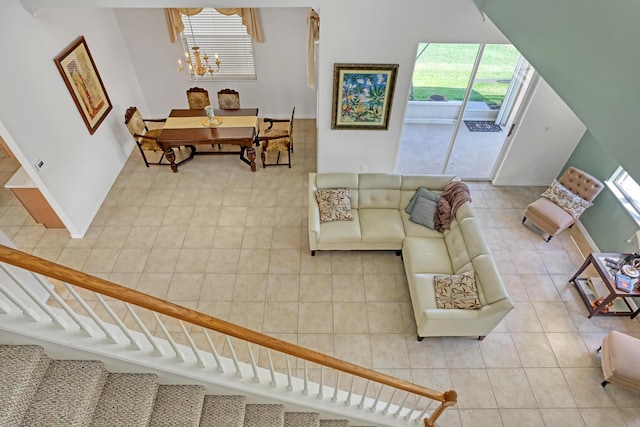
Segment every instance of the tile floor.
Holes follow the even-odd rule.
[[[418,343],[401,259],[392,251],[319,252],[315,257],[309,256],[307,230],[307,180],[316,163],[316,141],[313,121],[297,121],[293,168],[259,168],[255,173],[233,156],[200,156],[182,166],[176,175],[166,167],[145,168],[138,152],[134,151],[84,238],[71,240],[65,230],[46,229],[35,223],[9,190],[0,189],[0,229],[25,251],[292,342],[440,390],[456,389],[460,403],[440,417],[440,426],[636,426],[640,425],[640,397],[612,384],[603,389],[599,357],[595,351],[606,333],[614,329],[640,336],[639,320],[600,317],[589,320],[582,302],[567,281],[581,263],[583,254],[590,250],[576,227],[548,242],[520,222],[524,206],[540,194],[541,188],[494,187],[488,183],[470,183],[474,208],[516,308],[483,342],[468,338],[428,338]],[[6,180],[17,166],[13,160],[0,158],[0,178]]]

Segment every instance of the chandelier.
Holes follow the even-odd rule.
[[[213,76],[215,72],[219,71],[220,65],[220,61],[216,52],[215,56],[215,61],[212,63],[206,53],[207,52],[203,52],[204,55],[201,59],[200,52],[200,48],[196,46],[194,32],[191,23],[190,15],[187,15],[189,24],[190,32],[191,32],[193,57],[195,60],[195,65],[188,50],[184,52],[186,65],[190,76],[195,79],[196,75],[202,77],[208,73]],[[179,65],[178,69],[182,74],[185,68],[179,58],[178,63]]]

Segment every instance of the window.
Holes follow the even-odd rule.
[[[205,53],[209,56],[211,64],[215,62],[214,54],[218,55],[220,62],[220,69],[212,76],[208,72],[203,76],[190,76],[192,80],[256,80],[251,37],[247,33],[240,17],[236,15],[227,16],[219,13],[213,8],[204,8],[198,15],[189,16],[181,15],[183,23],[185,28],[181,35],[184,51],[189,52],[193,64],[196,64],[192,49],[195,45],[200,48],[201,57],[204,57]]]
[[[622,166],[619,166],[608,181],[605,181],[607,185],[620,201],[634,219],[640,226],[640,186],[627,172]]]

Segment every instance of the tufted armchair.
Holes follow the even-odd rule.
[[[563,174],[540,198],[528,205],[524,213],[522,224],[528,219],[536,226],[548,235],[547,241],[573,225],[579,218],[584,210],[591,205],[593,201],[603,188],[602,182],[585,172],[572,166],[571,165]]]
[[[262,146],[261,153],[261,159],[264,167],[268,166],[287,165],[291,169],[291,154],[293,151],[293,129],[295,109],[294,106],[290,119],[276,119],[264,118],[264,125],[260,132],[258,139]],[[266,163],[266,152],[277,152],[277,159],[275,163],[270,164]],[[281,152],[287,152],[287,163],[280,163],[280,156]]]
[[[235,110],[240,109],[239,93],[237,91],[230,89],[224,89],[217,92],[219,108],[226,110]]]
[[[205,89],[197,87],[193,87],[187,90],[187,97],[190,109],[203,109],[207,106],[211,105],[210,102],[208,91]]]

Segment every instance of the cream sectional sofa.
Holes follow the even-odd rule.
[[[318,250],[394,250],[402,253],[417,329],[418,339],[433,336],[477,336],[482,339],[506,316],[513,307],[482,234],[479,220],[475,217],[469,202],[465,202],[458,210],[449,230],[441,233],[410,221],[410,215],[404,210],[420,186],[440,194],[449,182],[459,179],[454,176],[329,173],[325,174],[309,173],[309,242],[312,255]],[[434,276],[456,274],[474,270],[481,308],[470,310],[437,308],[434,287]],[[320,223],[320,215],[315,193],[319,189],[330,189],[349,188],[353,221],[337,221]]]

